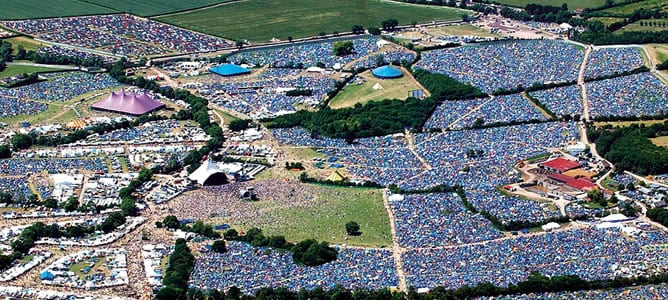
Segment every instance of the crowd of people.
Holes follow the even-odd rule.
[[[65,173],[69,170],[82,170],[94,172],[104,172],[108,171],[108,166],[106,160],[101,158],[87,158],[81,159],[77,158],[67,159],[52,158],[36,159],[6,159],[0,160],[0,173],[10,176],[22,176],[28,174],[47,172],[52,174],[55,173]]]
[[[515,238],[494,240],[483,243],[444,249],[421,249],[405,252],[402,257],[409,285],[419,288],[430,288],[441,285],[447,288],[456,288],[466,285],[473,285],[486,281],[498,286],[506,286],[525,280],[531,272],[536,271],[547,276],[571,274],[577,275],[586,280],[609,279],[622,275],[619,271],[632,262],[641,261],[649,264],[661,258],[658,254],[646,249],[647,245],[663,244],[668,236],[665,232],[644,232],[635,237],[630,238],[624,235],[617,229],[599,229],[589,228],[560,231],[537,235],[526,235]]]
[[[118,82],[110,76],[106,74],[92,74],[80,72],[69,72],[67,73],[61,73],[43,74],[48,80],[28,85],[10,89],[0,89],[0,95],[14,98],[39,100],[52,102],[61,101],[66,101],[78,96],[103,89],[120,86]]]
[[[305,68],[321,65],[328,68],[332,68],[338,65],[342,67],[347,64],[379,50],[378,41],[381,39],[377,37],[359,37],[349,39],[353,44],[353,53],[343,56],[337,56],[334,52],[334,44],[337,42],[332,40],[310,42],[293,45],[276,47],[258,50],[250,50],[237,53],[229,57],[228,61],[238,64],[245,63],[256,65],[268,65],[272,67],[294,67],[300,64]]]
[[[271,71],[271,78],[249,81],[232,81],[191,84],[188,87],[197,89],[200,95],[207,97],[211,102],[234,111],[257,118],[269,117],[283,113],[296,111],[296,105],[303,105],[308,108],[320,103],[328,92],[334,89],[336,83],[333,79],[323,76],[274,77],[272,76],[287,72]],[[286,92],[292,90],[311,90],[310,95],[287,96]]]
[[[461,199],[456,193],[436,193],[434,194],[423,194],[405,195],[403,200],[390,201],[390,206],[395,216],[395,225],[397,232],[397,237],[399,245],[405,248],[413,249],[465,244],[500,238],[504,235],[492,226],[490,222],[479,214],[472,213],[465,208]]]
[[[527,93],[532,97],[537,100],[552,112],[558,116],[564,116],[583,115],[583,105],[581,89],[576,85],[570,85],[568,86],[558,87],[550,89],[536,91]]]
[[[484,92],[491,92],[501,89],[514,89],[519,86],[528,87],[535,83],[573,81],[577,79],[580,65],[585,54],[574,45],[563,42],[550,40],[522,40],[485,43],[475,45],[429,51],[422,54],[422,59],[416,64],[416,68],[438,73],[442,73],[459,81],[471,84],[479,88]]]
[[[104,15],[43,19],[11,21],[4,21],[2,25],[14,30],[33,35],[43,40],[67,44],[92,49],[101,49],[114,53],[136,57],[173,52],[183,53],[215,51],[233,46],[229,41],[150,20],[124,14],[118,15]]]
[[[190,278],[190,286],[202,289],[209,289],[214,288],[225,291],[230,287],[235,286],[245,293],[253,293],[263,287],[285,287],[294,291],[304,288],[309,290],[319,287],[326,289],[331,288],[338,284],[349,289],[361,288],[370,289],[377,289],[398,286],[398,278],[395,272],[394,259],[390,250],[378,249],[338,248],[338,258],[334,261],[320,266],[310,267],[297,265],[293,260],[291,254],[276,249],[266,248],[255,248],[243,242],[230,241],[227,247],[227,253],[208,253],[201,256],[197,259],[193,272]]]
[[[4,89],[0,87],[0,118],[9,117],[20,115],[35,115],[45,111],[49,108],[47,104],[33,101],[28,101],[22,100],[12,97],[2,96],[2,94],[5,94]]]
[[[668,113],[668,87],[652,74],[648,72],[610,79],[585,83],[589,100],[590,112],[591,117],[610,116],[619,116],[623,117],[634,116],[638,117],[660,115]]]
[[[512,94],[510,95],[497,96],[490,99],[481,99],[457,101],[446,101],[437,108],[428,121],[425,127],[430,128],[446,128],[451,126],[455,128],[468,128],[495,123],[501,123],[518,122],[534,120],[544,121],[548,118],[542,113],[527,99],[520,94]]]
[[[588,79],[591,79],[623,72],[630,71],[645,65],[644,61],[639,48],[633,47],[615,48],[605,47],[593,50],[590,54],[585,70],[584,77]]]

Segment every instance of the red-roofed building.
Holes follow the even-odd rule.
[[[596,184],[588,180],[578,178],[565,183],[567,186],[578,189],[584,191],[590,191],[598,187],[597,186]]]
[[[560,157],[543,163],[542,162],[541,166],[551,171],[562,173],[563,172],[581,167],[581,166],[578,162],[569,160]]]
[[[557,173],[551,173],[547,175],[548,178],[561,183],[566,183],[570,181],[575,180],[575,178],[573,177]]]

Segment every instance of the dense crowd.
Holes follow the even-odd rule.
[[[450,126],[457,128],[468,128],[476,126],[482,126],[486,124],[517,122],[536,120],[543,121],[547,119],[531,102],[520,94],[514,94],[510,95],[497,96],[490,99],[482,99],[458,101],[447,101],[440,105],[424,126],[430,128],[446,128]]]
[[[623,275],[619,272],[624,266],[637,261],[650,263],[657,260],[660,256],[644,246],[664,243],[668,235],[663,232],[645,232],[634,238],[629,238],[616,229],[597,229],[593,228],[567,230],[537,235],[528,235],[510,239],[501,239],[478,244],[445,249],[412,250],[402,254],[403,264],[407,274],[408,284],[418,288],[425,287],[429,288],[442,285],[448,288],[455,288],[487,281],[499,286],[506,286],[526,279],[530,272],[536,271],[547,276],[571,274],[577,275],[586,280],[609,279]]]
[[[0,160],[0,173],[11,176],[20,176],[32,173],[36,173],[47,172],[52,174],[55,173],[66,173],[67,170],[82,170],[96,172],[105,172],[109,170],[106,161],[103,159],[98,158],[82,159],[67,159],[47,158],[45,159],[8,159]]]
[[[339,248],[338,258],[334,261],[320,266],[312,267],[300,266],[295,264],[290,253],[269,248],[255,248],[245,243],[230,241],[227,253],[210,253],[200,256],[197,260],[192,274],[190,278],[190,286],[205,289],[214,288],[225,291],[232,286],[237,286],[245,293],[253,293],[263,287],[285,287],[291,290],[323,288],[328,289],[338,284],[346,288],[353,289],[357,288],[376,289],[398,286],[398,279],[395,273],[394,261],[391,250],[362,249],[352,248]]]
[[[581,89],[576,85],[571,85],[569,86],[559,87],[551,89],[535,91],[528,94],[548,108],[552,112],[558,116],[573,115],[583,115],[583,105]]]
[[[74,72],[72,73],[56,73],[42,75],[48,78],[48,80],[16,88],[8,89],[0,89],[0,95],[24,99],[32,99],[46,101],[66,101],[78,96],[95,91],[120,86],[118,82],[110,76],[106,74],[92,74],[80,72]]]
[[[639,48],[632,47],[616,48],[605,47],[605,48],[596,49],[590,53],[584,75],[585,78],[596,78],[617,73],[621,73],[626,71],[630,71],[645,65]]]
[[[403,200],[390,202],[390,206],[395,216],[395,224],[399,244],[406,248],[423,248],[473,243],[503,237],[502,233],[495,229],[489,221],[479,214],[472,213],[465,209],[461,199],[456,193],[437,193],[435,194],[426,194],[406,195]]]
[[[228,58],[230,62],[238,64],[243,63],[247,63],[257,65],[268,65],[274,67],[295,67],[299,64],[306,68],[319,65],[319,62],[326,67],[331,68],[338,64],[341,67],[368,54],[379,50],[378,43],[379,37],[360,37],[350,39],[353,43],[354,50],[352,54],[341,56],[335,56],[333,48],[335,41],[319,41],[287,46],[280,46],[266,49],[242,51],[233,55]]]
[[[12,97],[0,96],[0,118],[16,116],[17,115],[35,115],[45,111],[49,108],[47,104],[33,101],[26,101],[17,99]],[[0,95],[5,93],[4,89],[0,87]]]
[[[573,81],[577,79],[580,64],[584,56],[583,52],[574,45],[558,41],[546,40],[526,40],[522,41],[506,41],[430,51],[422,54],[422,59],[416,64],[416,68],[447,75],[459,81],[469,83],[479,88],[485,92],[492,92],[499,89],[514,89],[519,86],[528,87],[535,83]]]
[[[38,37],[47,41],[69,44],[86,48],[101,49],[109,52],[136,57],[173,52],[202,52],[219,50],[233,46],[230,42],[226,40],[186,30],[173,26],[125,14],[120,15],[104,15],[46,19],[11,21],[6,21],[2,23],[6,27]]]
[[[668,298],[668,285],[663,284],[661,285],[648,285],[620,288],[605,290],[589,290],[570,292],[546,293],[541,293],[526,295],[513,295],[489,298],[481,298],[479,299],[493,300],[518,300],[541,299],[557,300],[558,299],[581,299],[604,300],[625,300],[648,299],[658,300]]]
[[[320,76],[299,76],[287,78],[271,78],[254,81],[235,81],[211,83],[192,84],[188,86],[197,89],[199,93],[214,103],[231,110],[257,118],[268,117],[283,113],[296,111],[295,105],[313,106],[320,103],[328,92],[334,89],[335,81],[331,78]],[[289,96],[285,93],[290,90],[310,90],[312,95]],[[272,71],[273,75],[278,72]]]
[[[591,117],[608,116],[650,116],[664,114],[668,114],[668,87],[657,78],[649,72],[645,72],[638,74],[610,79],[585,83],[589,100],[590,110]]]
[[[83,51],[76,49],[57,46],[50,46],[48,47],[41,47],[37,49],[37,53],[44,55],[49,55],[57,57],[63,57],[75,58],[81,60],[100,60],[105,63],[113,63],[119,59],[111,56],[105,56]]]

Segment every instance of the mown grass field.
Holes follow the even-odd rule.
[[[661,19],[659,20],[653,19],[651,20],[643,20],[642,22],[648,22],[652,23],[656,22],[656,25],[647,26],[647,24],[643,23],[645,26],[641,25],[640,21],[635,22],[627,25],[620,29],[614,32],[620,34],[624,32],[639,31],[655,32],[662,31],[668,31],[668,20]]]
[[[321,32],[329,33],[349,31],[353,25],[360,25],[364,27],[374,26],[378,27],[382,21],[391,18],[398,20],[400,24],[410,24],[414,22],[425,22],[435,20],[452,20],[461,19],[462,15],[472,13],[467,11],[445,7],[424,6],[393,2],[385,0],[342,0],[320,1],[294,0],[255,0],[237,2],[189,13],[177,14],[170,16],[158,18],[158,20],[202,32],[237,40],[242,39],[247,39],[251,41],[267,41],[274,37],[285,40],[289,36],[296,38],[317,35]]]
[[[536,4],[553,6],[560,7],[563,3],[567,4],[569,9],[584,8],[592,8],[599,7],[605,4],[605,0],[563,0],[559,1],[541,0],[497,0],[496,2],[507,5],[511,6],[520,7],[524,7],[528,4]]]
[[[631,14],[635,11],[642,8],[651,10],[660,9],[665,12],[668,11],[668,2],[664,0],[648,0],[621,6],[609,8],[601,11],[612,16],[627,16]]]
[[[625,18],[607,17],[594,17],[589,19],[591,21],[598,21],[602,22],[605,26],[608,26],[616,22],[623,21],[624,19]]]
[[[360,85],[354,83],[347,86],[340,92],[329,102],[329,106],[336,109],[347,107],[351,107],[358,103],[364,104],[370,101],[378,101],[386,99],[404,99],[408,98],[410,90],[420,89],[410,77],[406,76],[395,79],[379,79],[373,76],[369,70],[358,75],[360,78],[364,78],[366,82]],[[379,90],[372,89],[378,83],[384,88]]]
[[[320,205],[316,207],[300,208],[279,208],[272,212],[276,215],[281,216],[281,219],[290,221],[263,227],[262,230],[268,235],[284,235],[289,241],[299,241],[310,238],[337,244],[378,247],[391,245],[391,234],[389,220],[382,198],[382,191],[378,189],[342,187],[335,187],[313,184],[309,186],[319,197]],[[345,223],[355,221],[360,225],[362,234],[358,236],[348,236],[345,230]]]
[[[216,4],[226,2],[231,0],[190,0],[186,1],[180,0],[145,0],[141,1],[131,0],[88,0],[86,1],[102,7],[108,7],[121,12],[127,12],[133,14],[144,16],[151,16],[187,10],[193,9]]]
[[[444,26],[440,27],[427,29],[429,31],[434,33],[438,33],[446,35],[465,36],[495,37],[500,37],[500,35],[491,33],[488,31],[472,25],[468,24],[464,24],[460,25]]]
[[[0,12],[0,19],[15,19],[42,18],[66,16],[71,16],[97,14],[115,13],[115,10],[77,0],[3,0]]]
[[[3,40],[11,43],[13,48],[13,53],[15,56],[18,50],[18,46],[23,46],[26,51],[33,50],[33,51],[43,46],[45,46],[45,44],[28,37],[23,36],[19,36],[17,37],[9,38]]]
[[[0,72],[0,78],[8,77],[24,73],[28,74],[36,72],[44,72],[61,70],[63,69],[58,69],[43,67],[32,66],[14,65],[7,65],[6,69]]]
[[[127,12],[138,15],[145,16],[151,16],[193,9],[216,4],[226,2],[231,0],[191,0],[187,1],[177,0],[146,0],[142,1],[126,0],[12,0],[3,0],[0,12],[0,19],[16,19],[43,18],[84,15],[118,13]]]

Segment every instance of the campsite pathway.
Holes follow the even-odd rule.
[[[585,83],[584,79],[584,75],[588,58],[591,52],[591,46],[586,46],[585,51],[584,57],[579,71],[577,83],[579,87],[580,86],[582,94],[584,113],[583,118],[588,121],[590,119],[589,112],[589,106]]]
[[[393,255],[398,279],[399,279],[399,288],[402,292],[407,290],[407,285],[406,276],[404,271],[403,266],[401,255],[403,250],[399,245],[397,238],[397,233],[395,225],[395,217],[391,209],[389,204],[389,200],[388,196],[389,190],[385,189],[383,192],[383,197],[384,205],[387,211],[389,218],[393,245],[392,250]]]

